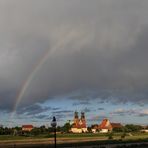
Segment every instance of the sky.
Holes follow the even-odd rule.
[[[69,120],[73,120],[74,111],[85,112],[88,125],[95,124],[99,124],[103,118],[108,118],[113,122],[120,122],[124,124],[132,123],[137,124],[148,124],[148,70],[147,66],[148,60],[148,1],[146,0],[96,0],[44,0],[0,0],[0,124],[7,126],[13,126],[25,124],[32,124],[37,126],[42,125],[50,125],[53,116],[56,116],[58,125],[62,125]]]

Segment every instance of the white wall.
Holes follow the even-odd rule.
[[[109,132],[108,129],[101,129],[100,133],[108,133]]]
[[[74,133],[82,133],[82,129],[75,128],[71,128],[71,131]]]

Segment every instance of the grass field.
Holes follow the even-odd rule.
[[[57,143],[58,147],[69,147],[74,146],[78,147],[85,146],[91,146],[89,147],[96,145],[108,145],[113,144],[117,145],[120,144],[135,143],[135,144],[139,143],[143,144],[143,142],[147,142],[145,143],[148,144],[148,133],[135,133],[129,134],[133,136],[131,136],[127,135],[124,139],[121,139],[121,137],[122,133],[114,133],[113,135],[113,139],[109,140],[108,138],[108,134],[102,134],[96,133],[98,134],[87,133],[83,133],[85,134],[57,134]],[[42,135],[26,137],[24,136],[2,136],[1,134],[0,139],[0,148],[3,147],[8,148],[6,147],[14,146],[14,144],[16,148],[20,148],[25,145],[27,148],[31,146],[31,148],[41,148],[39,147],[45,148],[49,146],[49,144],[52,148],[54,142],[53,137],[53,135]]]
[[[92,138],[108,139],[108,134],[104,134],[96,133],[97,134],[89,133],[83,133],[81,134],[57,134],[57,138],[73,138],[71,139],[79,138],[83,138],[87,137]],[[46,135],[48,134],[41,134],[43,135],[31,136],[27,136],[29,137],[23,136],[16,136],[4,135],[0,135],[0,141],[5,140],[16,140],[31,139],[36,139],[41,138],[39,139],[46,138],[52,138],[53,136],[52,134]],[[148,133],[131,133],[131,135],[130,137],[127,133],[127,137],[126,135],[125,139],[144,139],[148,138]],[[122,133],[113,133],[113,139],[121,139],[121,137]]]

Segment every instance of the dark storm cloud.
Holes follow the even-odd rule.
[[[17,111],[17,115],[22,115],[23,113],[23,115],[32,117],[37,118],[41,118],[39,117],[43,118],[47,118],[49,116],[44,114],[45,113],[49,112],[56,113],[68,113],[72,111],[64,110],[66,111],[62,110],[62,111],[60,110],[61,108],[56,107],[58,108],[53,108],[49,106],[47,107],[42,106],[39,104],[34,104],[32,105],[27,107],[21,108]],[[59,110],[61,111],[58,111]]]
[[[7,0],[0,0],[0,82],[0,110],[12,110],[17,97],[28,78],[34,69],[49,51],[49,55],[47,59],[33,75],[31,81],[26,89],[22,98],[20,106],[32,105],[38,102],[43,102],[58,95],[63,95],[73,93],[78,91],[82,93],[80,100],[100,99],[101,100],[117,102],[117,103],[130,101],[136,103],[147,103],[148,89],[148,72],[147,65],[148,45],[147,41],[148,33],[148,1],[144,0],[140,1],[136,0],[125,1],[121,0],[80,0],[71,1],[67,0],[56,1],[58,0],[46,0],[42,1],[38,0],[23,1],[15,0],[11,1]],[[85,91],[91,91],[95,93],[83,95]],[[61,44],[61,46],[56,45]]]
[[[24,107],[24,108],[18,110],[17,113],[18,114],[23,114],[31,116],[30,115],[36,116],[35,115],[49,111],[53,108],[49,107],[42,107],[42,106],[38,104],[34,104],[34,105],[28,107]]]

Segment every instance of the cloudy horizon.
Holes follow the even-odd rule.
[[[73,112],[76,110],[81,111],[85,111],[88,117],[88,121],[98,122],[104,117],[110,118],[113,121],[127,123],[132,123],[147,124],[148,114],[148,70],[147,66],[148,60],[148,44],[147,40],[148,36],[148,1],[130,0],[77,0],[73,1],[65,0],[57,1],[59,0],[21,0],[15,0],[11,1],[7,0],[0,0],[0,81],[1,79],[0,88],[0,123],[7,125],[9,121],[14,125],[23,123],[25,118],[28,123],[38,122],[38,124],[47,123],[55,114],[61,124],[66,120],[73,118]]]

